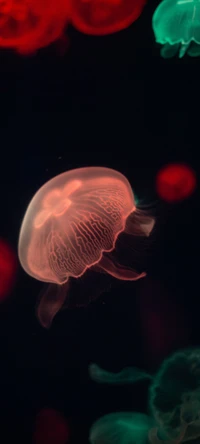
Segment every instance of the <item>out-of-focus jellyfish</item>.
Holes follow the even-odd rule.
[[[151,417],[156,424],[149,429],[148,437],[150,444],[177,444],[186,442],[198,444],[200,441],[200,348],[194,348],[176,352],[168,358],[164,360],[158,372],[153,376],[147,374],[141,370],[133,368],[128,368],[117,374],[110,373],[93,364],[89,368],[89,373],[92,379],[99,383],[121,384],[130,383],[135,383],[140,380],[148,378],[152,380],[150,384],[149,393],[149,412]]]
[[[98,35],[102,35],[111,34],[126,28],[132,24],[140,15],[145,5],[146,0],[74,0],[72,3],[72,24],[80,31],[87,34]]]
[[[90,430],[89,438],[90,444],[148,444],[148,432],[154,424],[153,420],[148,416],[144,414],[140,413],[128,412],[120,412],[116,413],[112,413],[102,417],[94,423]]]
[[[32,53],[43,47],[47,46],[62,37],[66,24],[69,19],[69,12],[70,8],[69,4],[69,0],[42,0],[0,0],[0,47],[13,49],[19,53],[24,54]]]
[[[180,351],[175,353],[163,362],[150,387],[150,395],[149,400],[150,410],[157,423],[158,427],[151,430],[150,436],[152,444],[161,443],[164,438],[168,443],[179,442],[185,442],[197,439],[200,440],[200,349],[194,348]],[[159,438],[159,433],[162,433],[162,437]]]
[[[66,293],[69,277],[78,278],[93,266],[96,271],[107,273],[120,280],[136,280],[145,276],[144,272],[140,273],[117,262],[116,257],[117,242],[122,232],[127,234],[130,244],[130,237],[134,235],[139,236],[149,236],[154,224],[154,219],[136,209],[133,192],[127,179],[120,173],[112,169],[97,167],[89,167],[69,171],[59,175],[46,183],[35,195],[28,206],[20,231],[18,250],[19,258],[22,266],[29,275],[41,281],[58,284],[60,291],[53,294],[48,290],[41,300],[38,310],[38,316],[43,326],[50,326],[52,319],[61,307],[66,299]],[[83,295],[82,306],[86,303]]]
[[[4,239],[0,239],[0,301],[4,300],[5,297],[8,296],[12,289],[15,281],[17,268],[17,259],[15,254],[10,245]]]
[[[67,444],[69,437],[70,432],[69,431],[69,427],[66,420],[61,413],[51,408],[44,408],[37,414],[34,427],[33,438],[33,444]]]
[[[123,370],[117,373],[110,372],[100,368],[97,364],[93,363],[89,365],[89,372],[90,378],[94,381],[99,383],[110,384],[119,385],[135,383],[142,380],[147,379],[152,379],[152,376],[147,373],[140,370],[140,369],[129,367],[124,368]]]
[[[167,58],[173,57],[178,52],[181,59],[186,53],[191,56],[195,57],[200,55],[200,4],[198,0],[163,0],[155,10],[152,21],[152,25],[155,36],[156,42],[164,45],[161,51],[162,57]]]
[[[189,197],[194,191],[196,187],[197,182],[195,173],[191,167],[185,164],[169,164],[161,168],[157,175],[156,180],[156,189],[159,196],[164,200],[168,202],[177,202],[185,199]]]

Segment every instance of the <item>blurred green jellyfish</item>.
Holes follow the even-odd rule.
[[[152,419],[146,415],[141,413],[123,412],[116,413],[112,413],[104,416],[98,420],[94,423],[90,430],[89,440],[91,444],[148,444],[148,430],[152,427],[153,423]]]
[[[164,361],[150,386],[149,397],[149,405],[152,416],[155,418],[158,428],[151,431],[150,435],[153,443],[161,442],[156,438],[156,434],[160,429],[167,442],[171,443],[176,442],[185,442],[193,440],[198,444],[200,441],[200,349],[194,348],[176,352]]]
[[[92,380],[99,383],[121,385],[134,383],[144,379],[152,379],[152,376],[147,373],[136,368],[131,367],[127,367],[118,373],[113,373],[100,368],[97,364],[93,363],[89,365],[89,375]]]
[[[176,444],[188,442],[188,444],[200,444],[200,348],[192,348],[176,352],[164,361],[155,376],[151,376],[146,373],[135,368],[130,368],[124,369],[119,373],[114,373],[108,372],[102,369],[95,364],[90,364],[89,371],[90,376],[95,382],[115,384],[135,383],[148,377],[151,381],[149,391],[149,415],[145,420],[141,427],[142,416],[136,416],[125,416],[127,421],[123,422],[123,414],[119,413],[114,416],[109,418],[105,417],[100,419],[97,423],[98,427],[95,429],[95,423],[91,431],[96,430],[96,435],[92,434],[90,436],[91,444],[122,444],[132,442],[132,444],[150,443],[151,444]],[[111,432],[114,428],[114,420],[120,425],[120,415],[122,415],[123,428],[115,425],[115,431],[118,427],[118,441]],[[141,432],[149,423],[149,429],[146,435]],[[137,426],[142,435],[136,437],[135,431]],[[127,438],[132,432],[132,440]],[[132,426],[127,422],[132,420]],[[94,436],[98,436],[95,441]]]
[[[152,25],[155,36],[156,42],[164,46],[161,50],[161,56],[164,58],[170,58],[179,53],[179,58],[182,58],[186,53],[190,56],[195,57],[200,56],[200,4],[199,0],[164,0],[158,6],[154,13],[152,21]]]

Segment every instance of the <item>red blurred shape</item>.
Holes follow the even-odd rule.
[[[187,315],[184,310],[184,306],[180,305],[173,293],[171,296],[163,283],[149,278],[146,278],[140,288],[139,300],[140,320],[142,331],[144,348],[146,353],[147,358],[153,366],[158,366],[166,356],[173,351],[187,346],[189,339],[187,319]]]
[[[15,254],[11,247],[4,239],[0,239],[0,300],[3,300],[11,291],[13,287],[15,280],[16,276],[17,264],[17,259]]]
[[[40,411],[37,416],[36,419],[33,441],[34,444],[65,444],[68,442],[69,434],[69,428],[67,423],[64,417],[57,411],[49,408],[45,408]]]
[[[139,17],[147,0],[74,0],[72,7],[72,24],[80,31],[87,34],[100,35],[112,34],[128,27]]]
[[[18,53],[25,54],[33,53],[39,49],[48,45],[60,38],[64,31],[64,29],[69,17],[69,6],[70,0],[0,0],[0,47],[15,49]]]
[[[175,202],[180,201],[189,197],[194,191],[196,187],[196,182],[197,182],[195,173],[192,168],[187,165],[183,164],[170,164],[165,166],[158,172],[156,180],[156,189],[159,196],[164,200],[168,202]]]

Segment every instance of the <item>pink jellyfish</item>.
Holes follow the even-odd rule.
[[[120,280],[136,280],[145,276],[145,272],[139,273],[133,269],[120,265],[113,256],[120,233],[125,232],[129,235],[142,236],[148,236],[154,225],[154,219],[136,208],[133,191],[127,179],[120,173],[111,169],[100,167],[88,167],[68,171],[53,178],[40,188],[31,201],[24,216],[20,232],[18,250],[19,258],[22,266],[27,273],[38,280],[50,283],[58,284],[61,290],[52,295],[52,291],[48,291],[43,295],[38,308],[38,318],[43,326],[48,327],[66,299],[67,289],[69,278],[79,278],[91,267],[97,271],[103,271]]]

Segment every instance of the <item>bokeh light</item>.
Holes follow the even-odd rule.
[[[165,165],[158,173],[156,179],[156,189],[158,194],[164,201],[171,202],[177,202],[185,199],[192,195],[196,187],[197,182],[195,173],[192,168],[188,165],[179,163]]]
[[[51,408],[45,408],[40,411],[36,417],[35,426],[33,437],[33,444],[67,444],[69,437],[69,427],[66,420],[63,415],[59,412]]]
[[[0,301],[4,300],[10,293],[12,291],[15,281],[16,277],[17,265],[17,258],[12,248],[7,241],[2,238],[0,238]]]

